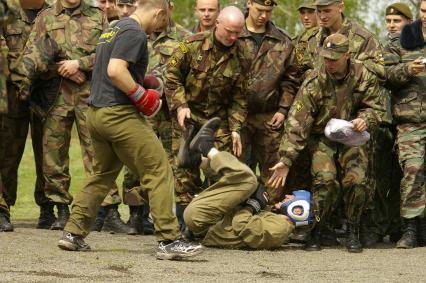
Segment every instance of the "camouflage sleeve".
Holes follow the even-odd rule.
[[[247,100],[245,96],[242,91],[244,82],[246,81],[245,75],[241,75],[236,84],[234,88],[234,93],[232,99],[231,107],[227,109],[229,127],[230,131],[240,132],[242,126],[246,119],[247,113]]]
[[[359,88],[363,95],[360,108],[358,111],[358,116],[356,117],[363,119],[367,124],[369,128],[376,126],[380,122],[387,122],[382,120],[384,120],[386,116],[386,103],[388,95],[385,88],[381,86],[380,82],[374,73],[366,71],[359,85]]]
[[[180,47],[177,47],[174,51],[172,56],[166,68],[166,71],[164,76],[165,82],[165,91],[167,102],[169,106],[170,111],[176,110],[181,106],[186,104],[187,102],[185,90],[185,86],[186,76],[189,71],[189,63],[191,59],[190,51],[183,53]]]
[[[314,120],[314,116],[317,111],[317,102],[319,94],[318,87],[315,80],[305,81],[305,82],[300,89],[289,112],[288,118],[285,123],[283,139],[282,138],[279,150],[281,158],[280,161],[290,167],[297,157],[299,153],[306,146]]]
[[[391,43],[386,47],[385,51],[385,55],[386,77],[388,82],[393,86],[399,86],[403,85],[407,83],[411,80],[411,76],[408,71],[408,63],[403,63],[401,57],[400,48],[397,44]]]
[[[297,67],[294,49],[292,49],[290,55],[287,59],[284,66],[285,70],[280,86],[282,95],[279,104],[279,108],[278,112],[279,112],[287,116],[289,110],[293,102],[295,96],[300,85],[300,80]]]
[[[52,64],[59,50],[59,47],[56,42],[49,37],[44,26],[43,20],[43,16],[39,16],[36,20],[34,27],[28,39],[23,52],[12,71],[11,80],[17,85],[19,89],[30,89],[31,81],[35,79],[37,75],[48,71],[49,64]]]
[[[385,72],[383,52],[383,48],[379,41],[375,37],[371,36],[370,38],[366,40],[362,49],[363,50],[356,58],[357,60],[362,61],[364,66],[369,70],[378,76],[381,81],[385,81]]]
[[[93,67],[95,59],[95,52],[93,52],[93,53],[87,56],[81,57],[82,58],[78,59],[79,63],[79,69],[83,71],[89,72],[93,70]],[[108,22],[106,17],[107,16],[103,15],[102,20],[102,30],[105,31],[105,30],[108,26]]]

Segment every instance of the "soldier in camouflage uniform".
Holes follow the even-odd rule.
[[[322,68],[310,72],[303,84],[296,97],[285,125],[285,131],[280,148],[281,161],[271,169],[275,170],[269,182],[275,187],[284,183],[290,168],[303,148],[308,147],[312,157],[311,173],[313,177],[313,193],[314,211],[317,222],[305,247],[308,250],[319,250],[321,246],[321,228],[327,220],[336,204],[333,197],[340,189],[341,183],[345,202],[345,215],[349,224],[347,246],[349,252],[362,252],[362,247],[359,241],[359,229],[360,219],[370,194],[371,190],[366,182],[366,171],[368,163],[368,158],[365,146],[352,147],[336,143],[329,140],[324,136],[324,129],[328,121],[332,118],[342,119],[352,121],[355,131],[364,131],[378,123],[386,109],[383,103],[385,93],[375,74],[369,71],[362,63],[350,60],[349,56],[350,45],[346,36],[339,34],[335,34],[325,38],[323,48],[320,54],[323,58],[324,64]],[[337,168],[342,168],[342,176],[338,179]]]
[[[313,0],[308,0],[301,3],[298,8],[299,16],[304,29],[297,37],[292,40],[295,47],[295,57],[300,73],[304,73],[301,69],[301,65],[306,49],[308,39],[315,35],[318,32],[319,28],[317,24],[316,7]],[[294,190],[302,188],[308,190],[312,187],[312,178],[308,169],[311,165],[310,155],[307,149],[304,149],[299,155],[297,160],[292,167],[289,173],[284,190],[286,194]]]
[[[320,26],[321,27],[318,32],[314,34],[309,38],[304,58],[300,64],[303,71],[312,69],[316,66],[320,66],[322,62],[322,58],[318,55],[322,45],[326,37],[331,34],[338,33],[345,35],[349,39],[350,47],[350,53],[352,58],[362,61],[367,68],[382,78],[384,78],[384,66],[382,50],[380,43],[373,34],[355,22],[345,18],[343,14],[344,8],[344,4],[342,0],[316,0],[315,5],[317,9],[317,14]]]
[[[9,73],[7,57],[8,55],[8,50],[6,42],[2,34],[0,34],[0,164],[2,164],[6,150],[4,143],[7,136],[11,134],[3,121],[3,114],[8,113],[8,106],[7,87],[6,83]],[[13,226],[10,222],[10,216],[8,204],[6,202],[4,197],[5,191],[2,180],[1,171],[0,173],[0,232],[4,231],[8,232],[13,231]],[[0,0],[0,25],[1,31],[10,22],[13,20],[18,13],[19,3],[12,1]]]
[[[402,174],[398,162],[395,144],[396,129],[395,125],[383,124],[372,132],[373,153],[371,158],[373,171],[375,175],[375,193],[371,201],[369,210],[365,216],[365,220],[362,225],[368,225],[362,229],[361,240],[364,247],[369,246],[381,241],[385,235],[390,234],[391,241],[396,242],[400,237],[400,227],[399,204],[400,197],[399,190]],[[395,41],[399,41],[399,35],[404,25],[412,22],[413,16],[408,5],[401,3],[395,3],[388,6],[385,11],[386,26],[388,33],[387,43],[385,49]],[[392,85],[387,85],[388,90],[392,92]],[[385,55],[385,63],[387,59]]]
[[[82,150],[84,167],[87,174],[91,174],[93,153],[90,136],[86,126],[86,118],[85,114],[88,108],[85,100],[89,94],[90,84],[89,80],[94,60],[96,44],[101,33],[107,22],[100,9],[83,1],[75,1],[63,0],[56,3],[42,12],[37,19],[25,49],[22,60],[15,70],[16,76],[16,84],[20,86],[19,92],[22,97],[29,95],[30,85],[35,81],[41,84],[40,92],[31,96],[32,100],[39,99],[39,114],[45,119],[43,127],[43,171],[45,183],[45,192],[50,202],[56,204],[58,211],[58,219],[52,225],[51,229],[63,229],[69,215],[68,205],[72,202],[72,195],[68,192],[70,183],[68,150],[70,143],[72,126],[75,121]]]
[[[248,113],[246,121],[242,129],[241,134],[243,149],[241,160],[247,161],[251,156],[255,164],[259,164],[262,182],[266,183],[270,173],[269,169],[279,161],[279,145],[282,135],[282,126],[297,90],[299,83],[297,76],[297,69],[294,64],[293,44],[288,34],[278,28],[269,20],[276,2],[269,0],[249,0],[247,4],[248,10],[245,27],[241,33],[239,41],[246,53],[251,65],[247,78],[248,83],[244,91],[248,101]],[[283,195],[282,188],[274,189],[267,187],[267,191],[270,197],[270,202],[275,203],[282,199]]]
[[[34,194],[36,202],[40,207],[40,216],[37,228],[45,229],[49,229],[55,220],[52,203],[51,205],[45,196],[44,191],[42,163],[43,156],[42,151],[42,125],[41,120],[37,116],[30,112],[28,101],[20,101],[12,84],[8,81],[8,90],[9,110],[8,114],[3,117],[4,123],[10,130],[10,135],[5,138],[5,147],[7,148],[0,169],[3,176],[8,176],[7,180],[4,181],[6,202],[9,207],[15,204],[16,200],[18,167],[22,157],[30,123],[31,125],[31,137],[35,161],[37,178],[36,181]],[[35,19],[37,15],[42,9],[47,7],[46,3],[40,2],[41,7],[33,9],[22,9],[13,22],[9,23],[3,30],[6,42],[9,49],[8,60],[9,68],[13,69],[17,62],[19,57],[23,51],[26,42],[30,34]]]
[[[425,182],[426,112],[426,95],[425,91],[426,79],[426,71],[425,64],[422,60],[426,51],[423,35],[426,31],[426,1],[422,0],[420,4],[420,19],[411,24],[406,25],[401,32],[400,41],[392,41],[388,48],[389,53],[386,57],[388,82],[394,87],[392,93],[392,109],[397,127],[397,140],[399,162],[403,172],[403,176],[400,187],[401,194],[400,209],[402,220],[402,229],[403,235],[397,244],[397,248],[415,248],[418,244],[418,237],[422,245],[426,239],[425,206],[426,201]]]
[[[172,118],[173,136],[173,148],[176,158],[179,145],[179,140],[186,123],[192,124],[197,128],[201,127],[210,117],[218,116],[223,120],[216,136],[216,142],[219,149],[223,151],[233,152],[238,157],[241,153],[240,131],[245,120],[247,103],[243,91],[244,76],[243,72],[247,64],[241,46],[236,40],[244,26],[244,17],[237,7],[227,7],[221,12],[214,30],[189,36],[183,41],[179,43],[179,47],[175,49],[169,61],[165,76],[165,92]],[[178,168],[175,172],[177,203],[184,206],[190,202],[195,194],[199,192],[201,184],[198,170],[191,171]],[[231,12],[236,15],[234,19],[229,16]]]

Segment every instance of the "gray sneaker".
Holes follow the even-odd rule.
[[[74,235],[68,232],[64,231],[63,236],[59,241],[58,243],[58,247],[64,250],[71,251],[87,251],[91,249],[89,245],[85,243],[82,237],[77,235]]]
[[[195,256],[199,254],[204,250],[202,244],[193,243],[180,239],[167,244],[163,243],[165,242],[160,242],[157,249],[156,258],[162,260],[166,259],[167,260],[177,260],[190,257]]]

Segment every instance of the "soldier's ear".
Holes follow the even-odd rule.
[[[344,2],[343,0],[340,4],[339,2],[339,6],[337,7],[339,7],[339,11],[341,14],[344,13],[345,7]]]

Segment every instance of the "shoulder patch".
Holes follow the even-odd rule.
[[[179,50],[184,54],[188,52],[188,48],[185,44],[184,42],[179,42]]]
[[[294,108],[296,112],[300,112],[304,107],[303,103],[299,100],[294,103]]]
[[[172,56],[169,61],[169,66],[173,67],[177,65],[178,61],[178,59],[174,56]]]

